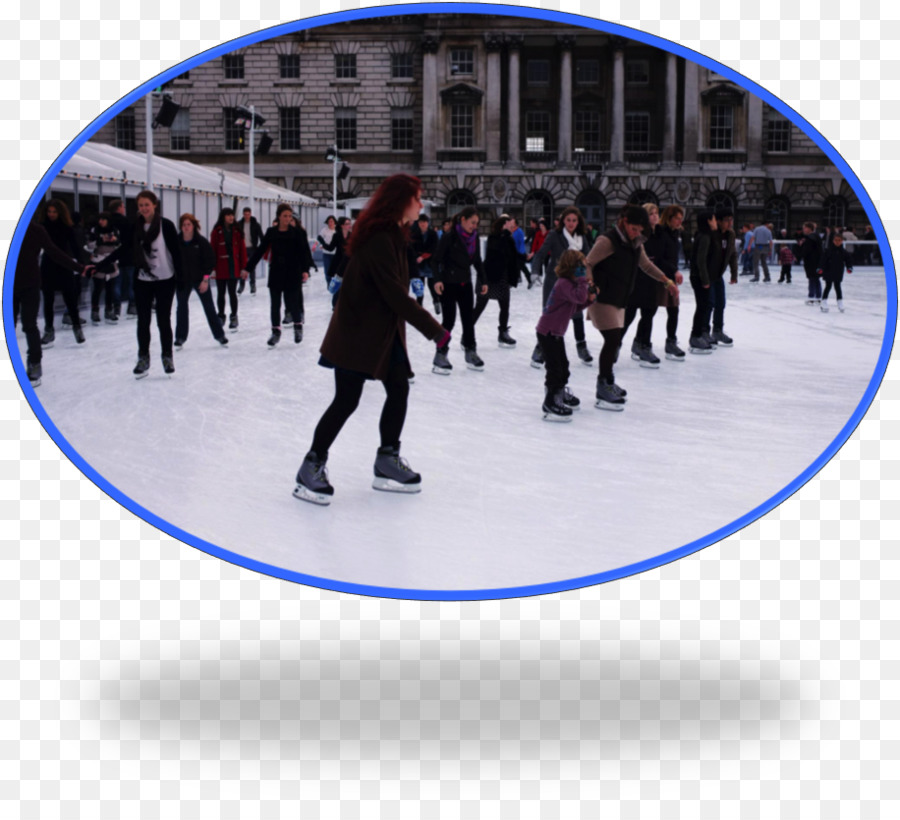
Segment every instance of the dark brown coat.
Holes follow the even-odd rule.
[[[335,366],[363,373],[377,379],[385,379],[388,373],[394,340],[397,336],[406,351],[406,321],[428,338],[437,342],[444,333],[443,327],[409,295],[409,276],[405,237],[398,227],[387,232],[375,234],[349,258],[336,306],[320,350],[324,358]]]

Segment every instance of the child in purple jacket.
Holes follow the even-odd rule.
[[[563,253],[555,271],[557,278],[536,328],[538,339],[546,369],[545,385],[546,391],[542,409],[546,421],[571,422],[573,410],[579,409],[580,402],[567,387],[570,374],[568,360],[565,349],[564,337],[573,315],[591,301],[585,270],[585,258],[582,253],[570,249]]]

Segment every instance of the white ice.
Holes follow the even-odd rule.
[[[793,284],[750,283],[746,276],[727,289],[726,331],[736,340],[733,348],[648,370],[630,359],[631,327],[615,374],[628,393],[627,409],[620,414],[593,408],[600,335],[587,325],[593,367],[579,364],[569,329],[570,387],[583,401],[571,424],[550,424],[541,420],[544,373],[530,366],[541,288],[513,290],[511,332],[519,342],[515,350],[497,348],[497,306],[492,301],[476,327],[484,373],[465,369],[457,324],[451,349],[452,376],[431,374],[433,345],[409,328],[409,351],[415,374],[401,452],[424,478],[419,495],[384,494],[370,488],[383,392],[379,382],[367,383],[362,402],[332,448],[327,469],[336,494],[329,508],[293,499],[294,476],[333,391],[333,372],[318,366],[318,347],[332,312],[321,272],[306,287],[305,341],[296,346],[288,333],[276,350],[267,350],[269,299],[264,280],[255,296],[240,296],[240,329],[225,350],[212,339],[196,296],[192,297],[191,332],[171,378],[163,374],[154,324],[150,377],[137,382],[131,373],[136,357],[135,321],[122,318],[118,326],[86,326],[87,343],[79,346],[57,317],[57,344],[44,355],[44,380],[35,394],[65,439],[102,477],[143,508],[199,539],[259,562],[334,582],[418,590],[486,590],[567,581],[627,566],[681,547],[730,524],[786,487],[826,449],[857,408],[874,373],[885,332],[887,287],[883,268],[861,268],[844,279],[845,313],[805,305],[806,277],[795,265]],[[694,298],[685,281],[678,338],[686,349]],[[660,312],[654,323],[653,346],[662,359],[666,317]]]

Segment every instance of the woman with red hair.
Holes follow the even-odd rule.
[[[356,411],[366,380],[380,380],[384,385],[386,397],[379,425],[381,442],[375,458],[373,489],[410,493],[421,491],[421,479],[399,455],[400,437],[406,416],[411,370],[406,348],[406,322],[440,346],[449,343],[450,334],[409,295],[410,276],[408,265],[409,226],[421,212],[421,184],[418,178],[402,173],[387,178],[378,188],[354,226],[346,249],[348,257],[339,297],[321,348],[320,364],[334,369],[335,397],[315,428],[312,444],[298,472],[294,497],[322,505],[329,505],[333,492],[325,470],[329,449],[349,417]]]

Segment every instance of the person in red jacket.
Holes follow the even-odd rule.
[[[230,315],[229,330],[237,332],[238,327],[238,300],[237,287],[240,279],[246,279],[249,274],[244,272],[248,260],[246,246],[243,233],[235,224],[235,214],[232,208],[223,208],[210,236],[210,241],[216,256],[216,274],[217,306],[219,318],[224,327],[225,317],[225,296],[227,291],[230,304]]]

